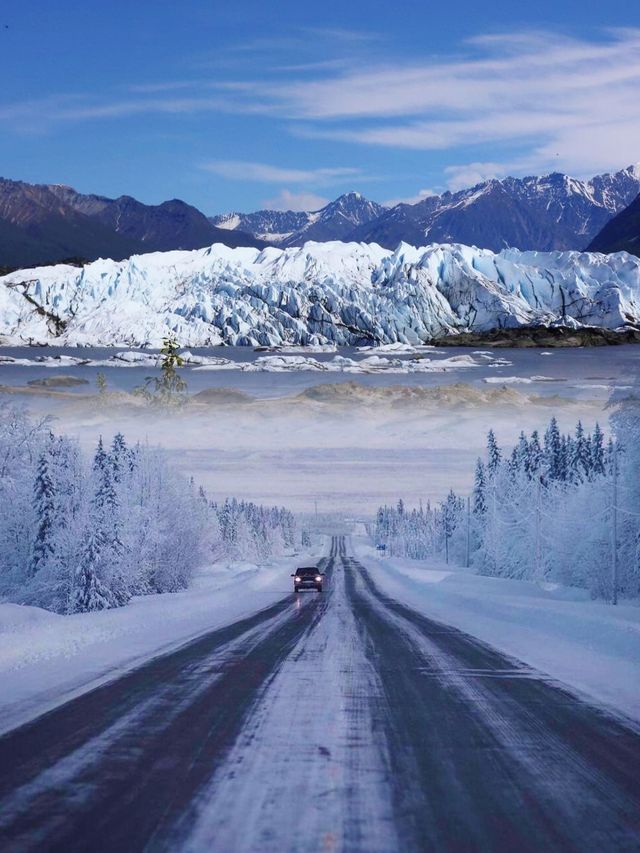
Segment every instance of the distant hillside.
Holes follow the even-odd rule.
[[[596,237],[589,246],[589,251],[608,253],[620,251],[625,251],[640,257],[640,195],[638,195],[631,204],[611,220]]]
[[[244,246],[260,247],[265,244],[248,234],[217,228],[197,209],[179,200],[173,200],[157,205],[146,205],[127,196],[116,199],[81,194],[69,187],[57,185],[36,185],[0,178],[0,267],[23,267],[56,262],[72,257],[94,260],[101,257],[119,260],[137,254],[159,250],[203,248],[219,241],[231,247]]]

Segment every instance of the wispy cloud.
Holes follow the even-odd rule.
[[[219,176],[234,180],[260,182],[276,184],[332,185],[350,177],[360,177],[361,173],[359,169],[348,167],[304,169],[282,167],[264,163],[239,160],[215,160],[202,164],[203,169]]]
[[[405,204],[415,204],[429,197],[437,195],[437,193],[434,189],[425,188],[412,195],[403,197],[397,197],[386,200],[383,204],[388,207],[392,207],[402,203]]]
[[[640,28],[611,30],[594,39],[569,38],[546,32],[522,32],[480,35],[465,42],[455,56],[429,56],[415,60],[378,61],[376,52],[365,49],[376,34],[328,29],[299,31],[274,38],[254,39],[231,48],[241,55],[264,51],[272,61],[264,73],[251,77],[249,69],[259,64],[247,62],[243,74],[212,77],[209,81],[160,81],[133,85],[124,96],[66,94],[15,104],[0,104],[0,116],[11,128],[33,132],[63,123],[124,119],[133,115],[223,113],[255,114],[278,122],[290,134],[361,145],[422,151],[454,151],[448,179],[451,186],[475,175],[533,172],[554,168],[583,175],[640,159]],[[350,176],[362,178],[355,169],[294,169],[226,160],[209,164],[210,171],[223,176],[272,183],[318,185]],[[339,45],[342,51],[297,53],[290,48],[315,39],[322,45]],[[462,149],[474,150],[466,164]]]
[[[461,165],[452,165],[443,169],[447,178],[447,185],[450,190],[454,191],[474,186],[478,184],[494,178],[503,177],[507,170],[504,164],[489,162],[472,162],[472,163]]]
[[[442,150],[465,146],[518,146],[523,154],[504,165],[508,168],[537,170],[553,167],[584,173],[638,160],[640,140],[640,29],[612,30],[603,39],[587,41],[538,32],[478,36],[467,43],[466,55],[414,63],[374,66],[316,79],[257,83],[252,96],[277,115],[292,119],[291,129],[295,134],[397,149]]]
[[[267,209],[276,210],[309,211],[318,210],[328,204],[329,200],[328,198],[309,192],[293,192],[287,189],[282,189],[275,197],[264,200],[263,207]]]

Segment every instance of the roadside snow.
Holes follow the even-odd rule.
[[[426,561],[379,558],[374,548],[362,537],[353,537],[355,553],[370,572],[375,583],[387,594],[429,617],[458,628],[562,682],[600,704],[640,723],[640,607],[626,602],[616,607],[600,602],[591,601],[584,590],[553,585],[540,586],[530,582],[480,576],[436,560]]]
[[[188,591],[135,598],[125,607],[101,612],[62,616],[39,608],[6,603],[0,605],[0,733],[13,728],[57,705],[201,634],[223,626],[269,606],[290,593],[290,574],[297,563],[311,556],[296,556],[278,560],[261,567],[246,563],[217,564],[201,571]]]

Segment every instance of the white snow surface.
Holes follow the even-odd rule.
[[[100,259],[82,268],[62,265],[17,271],[0,278],[0,336],[8,343],[52,343],[75,345],[158,345],[169,330],[186,346],[233,344],[276,346],[287,345],[418,344],[448,333],[528,326],[532,324],[605,327],[611,329],[640,324],[640,259],[624,253],[609,255],[572,252],[545,253],[507,249],[498,253],[457,244],[434,245],[418,248],[402,243],[392,252],[374,244],[332,242],[285,249],[229,248],[218,243],[203,250],[149,253],[118,262]]]
[[[209,630],[217,629],[269,606],[290,593],[290,572],[313,555],[281,558],[261,567],[249,563],[215,564],[204,569],[197,575],[187,591],[137,597],[124,607],[98,612],[64,616],[38,608],[9,603],[0,604],[0,733],[23,723],[85,691],[119,676],[158,654],[166,652]]]
[[[431,618],[456,627],[568,686],[592,702],[640,724],[640,606],[636,603],[621,603],[615,607],[600,601],[590,601],[587,591],[551,584],[539,585],[532,582],[481,576],[437,560],[425,561],[395,558],[380,558],[365,536],[354,536],[353,541],[355,552],[379,588],[387,594]]]

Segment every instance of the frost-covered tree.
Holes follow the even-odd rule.
[[[573,435],[562,435],[555,418],[550,421],[541,447],[537,432],[520,436],[512,452],[503,456],[492,431],[489,435],[486,462],[479,460],[476,465],[469,536],[472,567],[485,574],[537,581],[553,581],[584,587],[595,597],[613,598],[613,549],[615,541],[618,571],[617,591],[620,596],[640,596],[640,383],[633,393],[616,402],[617,410],[612,419],[614,434],[605,450],[605,438],[598,424],[590,435],[579,422]],[[463,503],[452,492],[442,504],[427,512],[381,507],[376,514],[375,541],[386,543],[388,554],[422,559],[442,554],[460,562],[465,555],[467,529]]]
[[[476,465],[474,486],[473,495],[473,512],[475,516],[484,516],[487,510],[486,493],[487,484],[486,479],[486,471],[485,466],[481,459],[478,459]]]
[[[33,576],[46,567],[49,561],[53,559],[57,519],[56,514],[55,486],[53,474],[53,461],[52,457],[54,442],[52,435],[49,442],[43,449],[39,456],[34,487],[34,509],[37,527],[33,545],[33,557],[29,573]]]
[[[493,430],[490,430],[487,438],[487,469],[490,475],[494,474],[500,466],[502,460],[501,456],[501,452],[497,443]]]
[[[86,534],[85,543],[77,570],[74,576],[72,592],[70,600],[69,612],[74,613],[108,609],[114,605],[113,597],[100,579],[100,570],[103,544],[97,531],[89,529]]]

